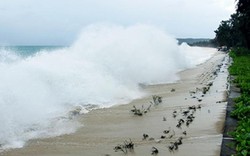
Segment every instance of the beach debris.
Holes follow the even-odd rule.
[[[178,144],[176,145],[181,145],[182,143],[182,139],[184,138],[180,137],[179,137],[176,142]]]
[[[167,121],[166,117],[163,117],[163,121]]]
[[[174,134],[175,136],[175,131],[174,130],[172,131],[173,133],[169,135],[169,139],[173,138]]]
[[[135,114],[133,115],[142,116],[143,115],[143,111],[139,109],[138,109],[134,106],[132,107],[135,109],[130,110]]]
[[[170,126],[168,130],[164,130],[163,132],[164,134],[168,134],[170,131],[171,129]]]
[[[175,117],[176,119],[177,113],[177,112],[178,111],[174,110],[172,115],[174,119]]]
[[[192,120],[192,122],[195,117],[192,112],[191,115],[190,113],[187,117],[187,120]]]
[[[187,132],[185,131],[181,132],[185,135],[187,135]]]
[[[173,118],[176,118],[177,115],[175,114],[173,114]]]
[[[187,128],[191,122],[192,123],[194,118],[195,118],[191,113],[187,118],[186,123]]]
[[[189,91],[189,93],[192,98],[196,98],[195,94],[200,92],[201,93],[202,93],[201,97],[205,97],[204,96],[210,89],[210,88],[213,84],[213,82],[208,82],[210,83],[206,84],[207,85],[201,88],[196,87],[196,90],[194,91]]]
[[[185,116],[187,116],[187,114],[191,111],[187,110],[185,111],[184,111],[181,113]]]
[[[196,111],[196,106],[194,104],[193,106],[189,106],[188,108],[189,110],[193,110]]]
[[[132,151],[134,148],[134,144],[131,140],[130,138],[130,141],[125,140],[124,143],[125,144],[118,144],[118,145],[114,147],[115,152],[120,151],[121,151],[126,154],[128,150]]]
[[[210,87],[211,86],[206,86],[208,87],[202,87],[202,93],[205,94],[209,91]]]
[[[121,151],[126,154],[127,153],[127,149],[125,149],[123,145],[118,145],[114,147],[115,152]]]
[[[177,123],[176,127],[181,129],[182,124],[186,122],[182,119],[179,119],[178,124]]]
[[[159,152],[159,151],[156,147],[152,147],[151,153],[152,152],[151,154],[153,155],[157,155]]]
[[[144,133],[143,136],[143,140],[146,140],[149,136],[149,135]]]
[[[128,149],[133,150],[134,148],[134,144],[131,140],[131,138],[129,142],[126,140],[124,142],[125,148]]]
[[[192,96],[197,93],[194,91],[189,91],[190,96]]]
[[[199,104],[197,107],[197,109],[201,109],[201,105]]]
[[[139,116],[143,116],[143,114],[146,114],[149,110],[150,112],[151,105],[150,105],[145,109],[143,104],[141,108],[141,109],[135,107],[137,106],[133,105],[133,109],[131,109],[131,112],[135,113],[133,114]]]
[[[165,134],[167,134],[171,131],[169,130],[164,130],[163,133]]]
[[[130,111],[134,113],[134,115],[141,116],[143,115],[144,111],[140,109],[138,109],[134,106],[132,107],[134,108]],[[142,106],[142,108],[143,108],[143,107]]]
[[[180,123],[184,123],[185,121],[183,119],[179,119],[178,123],[179,122]]]
[[[174,145],[171,141],[171,143],[168,147],[170,152],[173,152],[174,148]]]
[[[180,144],[181,146],[182,142],[182,139],[184,138],[180,137],[174,142],[170,142],[170,145],[168,147],[169,151],[172,152],[175,150],[178,150]]]
[[[175,146],[174,150],[178,150],[178,143],[176,142],[174,142],[174,148]]]
[[[188,122],[187,120],[186,125],[188,128],[191,122],[189,121]]]
[[[167,137],[164,135],[163,135],[159,138],[164,139]]]
[[[152,97],[153,99],[153,103],[156,105],[160,104],[161,102],[162,104],[162,97],[160,96],[154,95]],[[151,101],[151,103],[152,103],[152,102]]]
[[[181,123],[179,121],[178,124],[177,123],[176,127],[181,129]]]
[[[213,81],[214,80],[210,81],[206,84],[206,86],[211,87],[213,85]]]

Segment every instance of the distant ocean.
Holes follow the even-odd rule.
[[[11,52],[17,55],[17,56],[24,57],[22,58],[33,56],[38,53],[42,51],[47,51],[47,52],[62,48],[64,48],[67,46],[0,46],[1,52],[2,52],[1,55],[3,55],[4,51],[7,52]]]
[[[204,48],[190,47],[186,44],[178,45],[177,40],[167,34],[163,31],[155,27],[146,25],[136,25],[128,27],[114,26],[105,26],[95,25],[89,27],[84,30],[76,41],[70,46],[4,46],[0,47],[0,142],[0,151],[12,148],[22,148],[28,139],[56,136],[73,132],[82,125],[77,122],[72,115],[72,111],[83,113],[87,113],[90,109],[108,107],[118,104],[128,103],[132,100],[146,95],[138,84],[148,84],[171,83],[178,80],[177,72],[185,69],[194,67],[210,58],[216,50],[208,48]]]

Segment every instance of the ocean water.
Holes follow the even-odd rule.
[[[87,113],[90,109],[108,107],[118,104],[122,104],[127,103],[134,99],[142,97],[146,95],[141,88],[139,84],[150,84],[169,83],[174,82],[179,79],[176,73],[185,69],[194,67],[210,58],[215,53],[214,49],[206,48],[190,47],[186,44],[178,45],[176,40],[164,31],[154,26],[140,24],[126,27],[111,25],[92,25],[85,28],[72,45],[66,47],[60,46],[55,47],[51,46],[16,46],[0,47],[0,125],[0,150],[23,147],[29,139],[47,137],[51,137],[74,132],[82,125],[74,117],[72,110],[77,110],[77,113]]]

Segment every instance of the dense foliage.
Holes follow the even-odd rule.
[[[222,46],[233,47],[233,49],[230,53],[230,55],[233,59],[233,63],[229,69],[230,75],[234,75],[234,80],[233,82],[237,84],[241,91],[241,96],[233,100],[235,101],[234,109],[230,115],[238,120],[238,124],[235,130],[231,134],[235,140],[235,148],[237,152],[236,156],[237,155],[242,156],[246,156],[250,155],[250,0],[236,0],[237,4],[236,5],[236,13],[232,14],[229,20],[223,21],[220,24],[216,31],[215,29],[216,36],[214,40],[218,46]]]
[[[193,46],[207,47],[215,47],[216,44],[212,38],[211,40],[203,41],[195,42],[191,44],[188,45]]]
[[[231,15],[230,19],[225,21],[222,21],[219,26],[215,31],[216,35],[215,40],[218,46],[237,47],[244,47],[250,49],[250,0],[238,0],[237,3],[236,8],[236,13]]]
[[[235,76],[234,83],[236,83],[241,90],[241,96],[235,99],[234,98],[235,104],[235,106],[234,111],[231,112],[231,116],[235,117],[239,122],[237,127],[235,131],[231,133],[234,138],[235,138],[237,155],[244,156],[250,155],[250,57],[249,53],[250,54],[249,50],[244,49],[240,48],[238,48],[231,51],[230,55],[233,59],[233,63],[230,67],[229,70],[230,74]]]

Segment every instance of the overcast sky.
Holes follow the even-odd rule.
[[[0,44],[23,45],[69,45],[75,40],[77,36],[83,28],[91,24],[100,23],[109,23],[127,26],[140,23],[144,23],[158,26],[164,29],[170,34],[178,38],[196,37],[209,38],[215,38],[214,30],[216,30],[219,25],[221,20],[227,20],[234,11],[235,9],[235,0],[0,0]]]

